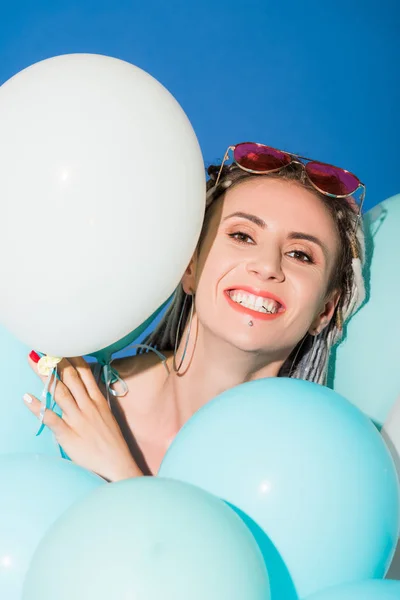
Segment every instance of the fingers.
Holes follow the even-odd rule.
[[[43,423],[48,427],[49,427],[56,437],[58,442],[62,438],[69,429],[68,425],[57,415],[51,410],[47,409],[44,414]],[[36,417],[40,418],[40,412],[42,404],[37,398],[29,394],[25,394],[23,398],[26,405],[29,409]]]
[[[75,357],[68,359],[70,364],[75,368],[86,388],[89,395],[96,404],[100,403],[101,404],[106,403],[106,400],[101,391],[98,385],[91,369],[88,363],[81,357]]]
[[[61,391],[63,387],[68,390],[72,398],[80,409],[84,411],[93,403],[90,392],[87,387],[84,380],[82,379],[81,372],[77,370],[73,362],[74,359],[63,359],[59,366],[59,373],[62,384],[58,384],[57,386]],[[58,391],[56,387],[56,396],[55,398],[58,404],[57,395]]]
[[[54,395],[54,399],[59,407],[60,407],[61,411],[67,415],[73,414],[74,410],[76,411],[77,405],[73,397],[66,386],[59,380],[56,381]],[[47,380],[47,376],[43,376],[39,374],[36,363],[29,356],[29,362],[34,371],[35,371],[43,382],[44,384]],[[49,389],[52,389],[54,385],[54,380],[52,379],[49,385]]]
[[[95,379],[89,366],[83,358],[77,357],[78,358],[63,359],[58,365],[59,380],[56,384],[54,398],[56,402],[67,415],[73,416],[74,410],[79,409],[86,412],[91,409],[96,405],[99,407],[104,406],[108,407],[107,402],[100,389]],[[33,352],[29,357],[29,364],[41,378],[44,383],[48,378],[39,374],[37,363],[40,357]]]

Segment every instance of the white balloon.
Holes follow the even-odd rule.
[[[201,152],[193,128],[179,104],[161,84],[144,71],[124,61],[100,55],[75,54],[56,57],[37,63],[16,75],[0,87],[0,279],[2,283],[0,318],[9,330],[31,347],[54,356],[74,356],[94,352],[114,343],[137,327],[173,292],[190,260],[199,236],[205,209],[205,174]]]

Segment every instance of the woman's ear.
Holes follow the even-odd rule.
[[[314,320],[309,330],[310,335],[318,335],[330,322],[334,314],[336,308],[340,299],[340,291],[334,290],[330,295],[326,301],[321,312],[317,316]]]
[[[186,269],[181,281],[183,289],[186,294],[193,294],[195,290],[196,286],[196,279],[197,257],[197,252],[192,257],[191,261]]]

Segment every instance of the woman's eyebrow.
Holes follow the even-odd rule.
[[[263,220],[259,217],[253,214],[239,211],[238,211],[226,216],[223,220],[223,222],[233,217],[238,217],[246,219],[263,229],[265,229],[266,225],[265,221]]]
[[[314,235],[302,232],[293,231],[288,234],[288,238],[291,239],[304,240],[309,241],[316,244],[320,246],[325,256],[328,257],[329,253],[329,249],[327,247],[321,239]]]

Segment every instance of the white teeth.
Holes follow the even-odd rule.
[[[263,297],[260,297],[260,296],[256,298],[255,305],[256,307],[260,307],[264,305],[264,300],[266,300],[262,298]]]
[[[274,309],[276,305],[275,303],[269,301],[268,303],[264,305],[267,311],[272,312]]]
[[[280,305],[272,299],[268,299],[241,291],[234,290],[229,293],[232,300],[254,311],[263,313],[274,314],[278,312]]]

